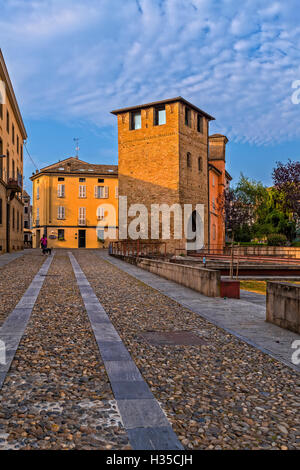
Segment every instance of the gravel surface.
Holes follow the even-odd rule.
[[[11,262],[0,269],[0,327],[11,312],[15,307],[29,286],[31,282],[45,260],[45,258],[39,252],[33,255],[25,255]]]
[[[299,397],[300,386],[298,374],[287,367],[206,321],[196,314],[87,251],[74,251],[74,254],[101,302],[156,398],[160,402],[181,442],[188,449],[300,449],[300,436]],[[145,331],[159,331],[190,331],[200,336],[207,343],[202,346],[152,346],[140,335]]]
[[[66,253],[62,252],[55,255],[44,284],[33,310],[32,315],[0,395],[0,449],[130,449],[127,436],[122,424],[110,386],[73,273],[72,268]],[[27,259],[27,263],[36,263],[36,260]]]

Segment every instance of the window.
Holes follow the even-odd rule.
[[[100,178],[98,178],[98,183],[104,183],[104,179]]]
[[[36,213],[36,224],[38,227],[39,223],[39,208],[37,208]]]
[[[185,107],[185,124],[190,127],[191,125],[191,110],[187,107]]]
[[[86,198],[86,185],[79,185],[79,198]]]
[[[15,128],[13,123],[12,125],[12,142],[14,145],[15,141]]]
[[[216,226],[217,225],[213,224],[213,240],[216,240]]]
[[[21,143],[20,148],[21,161],[23,161],[23,147]]]
[[[115,188],[115,197],[117,200],[119,196],[118,187],[117,185]]]
[[[3,202],[1,198],[0,200],[0,225],[2,225],[3,221]]]
[[[95,186],[95,198],[108,198],[109,196],[109,188],[106,186]]]
[[[103,207],[98,207],[97,210],[97,219],[99,220],[103,220],[105,217],[105,211]]]
[[[8,134],[10,132],[9,127],[10,129],[10,120],[9,113],[7,110],[6,117],[6,129]]]
[[[97,229],[97,236],[98,240],[104,241],[104,229]]]
[[[203,169],[203,162],[202,157],[199,157],[198,160],[198,170],[200,173]]]
[[[191,155],[189,151],[187,154],[187,167],[191,167]]]
[[[28,214],[28,207],[26,206],[25,205],[24,210],[25,214]]]
[[[65,207],[61,206],[59,206],[58,209],[57,219],[61,219],[61,220],[65,219]]]
[[[212,197],[212,207],[214,211],[216,209],[215,198],[216,197]]]
[[[64,181],[65,180],[64,177],[58,177],[58,181]]]
[[[79,178],[79,182],[84,182],[87,180],[84,178]]]
[[[24,228],[28,228],[27,229],[29,228],[29,224],[28,221],[24,221]]]
[[[12,216],[12,226],[14,230],[15,228],[15,210],[13,207]]]
[[[19,155],[19,137],[17,134],[17,152]]]
[[[215,177],[216,176],[212,175],[212,186],[215,187]]]
[[[58,240],[60,241],[64,240],[64,229],[58,229]]]
[[[85,207],[81,207],[80,209],[79,207],[79,222],[78,220],[79,225],[85,225],[86,223],[86,209]]]
[[[65,185],[63,184],[58,184],[58,197],[60,198],[65,197]]]
[[[141,111],[131,112],[131,130],[141,129]]]
[[[21,230],[20,229],[19,220],[19,214],[18,210],[16,214],[17,218],[17,231]]]
[[[13,159],[12,162],[12,178],[15,179],[15,163]]]
[[[202,116],[199,114],[197,114],[197,131],[201,133],[203,133],[203,116]]]
[[[165,106],[160,106],[162,107],[158,107],[154,108],[154,125],[162,125],[166,124],[166,113]]]
[[[36,199],[39,200],[39,186],[37,186],[36,191]]]

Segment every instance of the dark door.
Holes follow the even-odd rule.
[[[78,233],[78,247],[81,248],[85,248],[86,246],[86,230],[79,230]]]

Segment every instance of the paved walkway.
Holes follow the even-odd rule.
[[[0,335],[8,346],[7,362],[0,370],[0,449],[150,449],[155,450],[202,449],[256,449],[267,448],[298,449],[300,445],[297,385],[298,375],[292,370],[233,337],[202,317],[216,314],[218,322],[236,305],[235,312],[244,305],[254,310],[263,307],[255,303],[255,295],[246,300],[224,302],[220,299],[209,299],[144,271],[126,272],[127,268],[137,268],[108,257],[106,253],[82,250],[58,250],[46,259],[34,252],[26,259],[32,284],[21,292],[17,301],[7,311]],[[153,343],[145,338],[148,332],[174,332],[189,332],[189,343]],[[6,284],[13,287],[24,274],[24,259],[16,260],[14,276],[7,278]],[[144,284],[155,285],[156,291]]]
[[[15,308],[10,314],[0,329],[0,353],[5,359],[5,363],[0,363],[0,390],[1,388],[14,358],[32,311],[37,298],[42,287],[46,276],[54,256],[53,253],[44,263],[27,290]]]
[[[17,259],[24,255],[24,250],[23,250],[21,251],[20,251],[12,253],[6,253],[0,256],[0,268]]]
[[[125,346],[98,299],[73,254],[69,251],[69,256],[86,310],[89,317],[99,350],[106,369],[122,420],[133,449],[138,450],[184,450],[165,415],[139,371]]]
[[[199,315],[251,345],[266,353],[297,371],[300,371],[300,366],[294,365],[291,361],[291,357],[294,350],[290,347],[294,341],[300,339],[299,335],[271,324],[265,322],[265,297],[258,294],[243,291],[240,300],[232,299],[211,298],[202,295],[192,290],[185,287],[164,279],[156,275],[108,255],[107,251],[94,251],[98,256],[146,284],[171,298]]]

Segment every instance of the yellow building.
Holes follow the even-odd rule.
[[[118,167],[114,165],[102,165],[90,164],[73,157],[71,157],[37,171],[31,178],[33,185],[33,247],[39,247],[41,237],[46,233],[48,241],[48,248],[101,248],[108,245],[109,240],[117,240],[118,214]]]
[[[4,60],[1,50],[0,51],[0,253],[8,252],[18,250],[23,248],[23,207],[22,196],[23,174],[23,142],[27,139],[27,135],[9,75]]]

